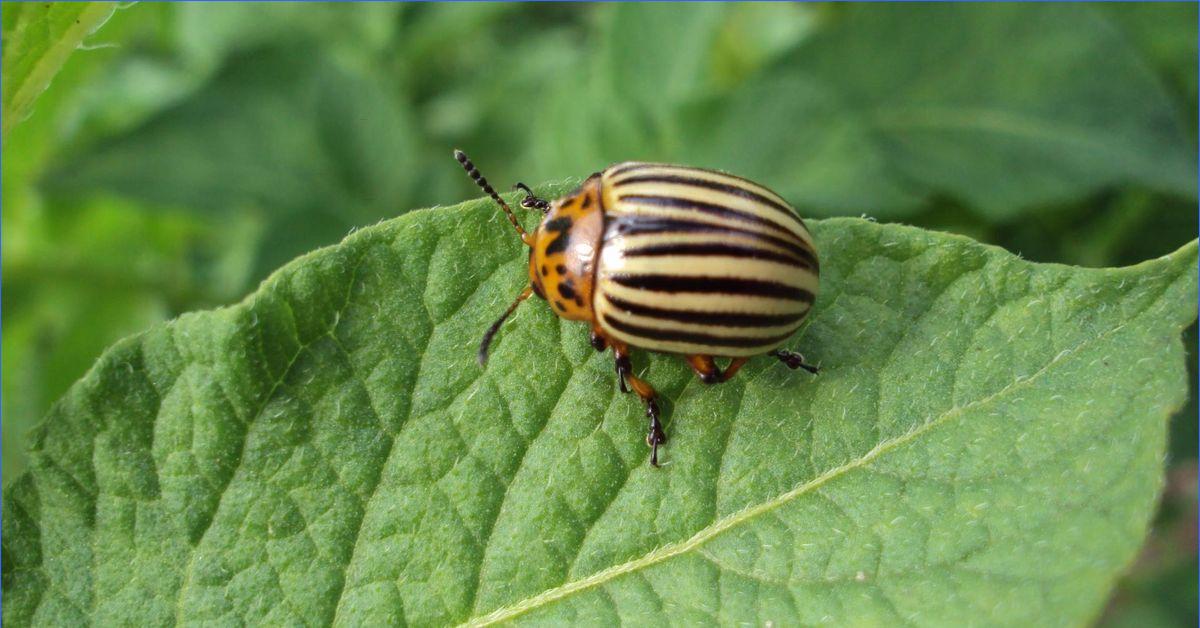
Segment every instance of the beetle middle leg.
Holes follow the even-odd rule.
[[[744,357],[732,359],[729,365],[723,370],[717,366],[713,357],[708,355],[691,355],[684,357],[689,365],[704,384],[714,384],[729,381],[749,359]]]
[[[614,355],[619,384],[623,393],[631,389],[642,399],[646,406],[646,415],[650,420],[649,428],[646,439],[647,444],[652,450],[650,464],[658,468],[658,447],[667,441],[660,419],[660,409],[655,399],[656,393],[653,387],[647,382],[633,375],[627,347],[612,343],[612,347]]]

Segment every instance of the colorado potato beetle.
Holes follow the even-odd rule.
[[[706,385],[730,380],[752,355],[771,354],[790,368],[818,372],[800,354],[778,348],[796,331],[812,307],[818,291],[819,260],[810,232],[791,206],[767,187],[720,171],[659,163],[623,162],[588,177],[577,190],[552,202],[538,197],[522,182],[513,186],[526,194],[520,206],[543,211],[543,219],[534,233],[526,233],[513,212],[461,150],[453,154],[474,182],[497,203],[529,250],[529,284],[484,335],[477,358],[484,365],[490,344],[503,322],[533,293],[547,301],[558,317],[590,324],[592,346],[598,351],[612,348],[620,391],[633,390],[645,404],[650,424],[646,440],[651,449],[650,464],[658,467],[658,447],[666,442],[654,388],[631,372],[630,348],[681,355]],[[723,370],[714,362],[717,357],[731,359]]]

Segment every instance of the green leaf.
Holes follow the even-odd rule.
[[[1102,270],[1035,264],[964,238],[854,219],[815,221],[812,226],[823,257],[823,288],[810,325],[792,344],[824,368],[816,378],[759,358],[727,385],[704,387],[676,357],[638,355],[633,366],[658,387],[667,406],[669,440],[663,470],[648,467],[642,410],[634,398],[617,393],[610,357],[592,352],[583,326],[558,320],[540,303],[527,304],[501,333],[486,371],[473,362],[478,335],[525,282],[525,252],[489,203],[478,202],[418,212],[367,229],[287,265],[238,306],[187,315],[119,343],[55,406],[33,439],[31,471],[4,491],[4,620],[10,625],[225,623],[441,624],[516,619],[539,623],[933,623],[1080,624],[1093,617],[1145,534],[1162,480],[1166,419],[1187,392],[1180,331],[1197,317],[1197,244],[1135,267]]]
[[[154,206],[179,207],[215,214],[261,210],[271,222],[259,267],[263,275],[292,257],[329,241],[331,234],[343,234],[352,226],[395,214],[405,196],[419,183],[415,132],[407,108],[388,94],[385,79],[319,52],[296,48],[273,48],[233,56],[208,84],[183,102],[154,116],[136,128],[99,143],[89,150],[75,152],[44,177],[45,193],[58,199],[104,191]]]
[[[37,97],[44,92],[67,59],[82,43],[85,38],[101,26],[112,14],[116,6],[115,2],[55,3],[29,2],[25,3],[5,3],[2,9],[2,38],[4,42],[0,78],[3,82],[2,113],[3,120],[2,133],[6,137],[10,129],[29,114]]]
[[[233,53],[281,44],[304,46],[328,46],[337,48],[347,55],[364,55],[378,53],[392,38],[403,5],[388,3],[366,3],[349,5],[325,2],[301,5],[281,3],[228,3],[220,5],[178,5],[177,29],[179,49],[194,63],[212,64]]]
[[[1095,6],[1105,11],[1108,17],[1123,30],[1170,86],[1174,88],[1187,106],[1184,111],[1194,111],[1196,107],[1197,91],[1197,36],[1198,6],[1186,3],[1120,4],[1101,3]],[[1189,116],[1184,120],[1194,125],[1194,119]],[[1194,126],[1190,126],[1193,136],[1195,131]]]
[[[863,211],[876,216],[906,215],[938,193],[961,199],[995,222],[1042,204],[1066,201],[1108,186],[1132,182],[1192,198],[1196,193],[1196,151],[1168,94],[1143,57],[1102,14],[1080,5],[974,5],[854,5],[765,75],[735,93],[730,104],[690,113],[680,157],[781,183],[779,191],[817,215]],[[1195,25],[1192,21],[1191,54],[1195,56]]]
[[[802,39],[812,25],[812,12],[807,6],[729,3],[679,4],[666,3],[619,3],[597,6],[596,49],[585,62],[546,81],[550,88],[539,102],[539,133],[532,138],[536,145],[531,155],[531,171],[556,177],[594,171],[598,165],[633,159],[690,162],[695,158],[679,150],[685,141],[680,135],[710,136],[705,127],[678,123],[680,107],[692,99],[726,93]],[[735,140],[722,146],[735,149],[743,145]]]

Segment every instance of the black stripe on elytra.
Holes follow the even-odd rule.
[[[612,219],[606,231],[604,240],[607,241],[616,237],[626,235],[693,233],[702,233],[719,235],[732,233],[760,239],[793,252],[801,259],[807,262],[815,270],[819,270],[819,262],[811,250],[799,239],[787,239],[755,231],[685,219],[636,216],[620,216]]]
[[[770,346],[786,339],[793,334],[794,330],[783,334],[761,337],[731,336],[719,336],[700,332],[676,330],[669,330],[646,327],[623,321],[616,317],[609,315],[603,319],[612,327],[622,332],[655,341],[676,341],[709,346],[739,347]]]
[[[704,188],[725,193],[766,205],[803,227],[804,223],[796,213],[789,207],[772,198],[763,195],[750,189],[717,181],[674,175],[636,175],[612,182],[614,186],[637,183],[655,183],[678,184]]]
[[[671,196],[644,194],[625,194],[617,196],[620,201],[635,204],[674,209],[692,210],[719,217],[763,225],[787,234],[792,235],[786,226],[752,213],[742,211],[718,204]]]
[[[625,257],[662,256],[678,255],[683,256],[716,256],[753,259],[778,262],[811,270],[812,266],[807,262],[790,255],[767,249],[729,244],[711,243],[678,243],[674,244],[657,244],[624,250]]]
[[[784,314],[760,314],[733,312],[721,312],[690,310],[679,310],[662,308],[631,302],[607,293],[605,297],[611,305],[619,310],[630,314],[678,322],[725,327],[772,327],[793,324],[804,318],[808,311]]]
[[[616,283],[629,288],[670,293],[714,293],[766,297],[812,303],[816,297],[810,291],[778,282],[732,277],[687,276],[664,274],[649,274],[615,273],[608,277]]]

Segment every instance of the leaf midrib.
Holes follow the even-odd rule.
[[[857,459],[827,470],[817,477],[802,483],[776,497],[727,516],[702,529],[685,541],[668,544],[655,549],[640,557],[608,568],[576,581],[563,584],[510,605],[502,607],[483,617],[470,619],[459,626],[482,627],[513,619],[534,609],[602,584],[623,575],[635,572],[697,549],[716,537],[746,522],[777,509],[795,499],[873,461],[933,429],[962,416],[968,411],[986,405],[1039,379],[1061,362],[1083,350],[1119,332],[1138,319],[1160,302],[1161,296],[1152,300],[1145,308],[1109,330],[1084,340],[1072,348],[1061,351],[1041,368],[1027,378],[1019,378],[993,393],[963,405],[951,408],[940,415],[897,437],[883,441]],[[1195,245],[1186,245],[1165,258],[1172,258]],[[1174,285],[1172,280],[1163,288],[1164,292]]]

